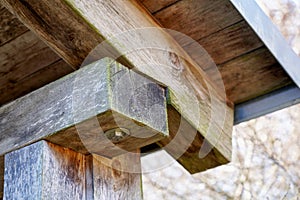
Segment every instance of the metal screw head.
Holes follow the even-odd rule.
[[[116,143],[126,138],[130,135],[130,131],[128,129],[122,128],[113,128],[115,129],[111,129],[104,132],[106,133],[104,133],[108,139],[112,141],[114,143]]]

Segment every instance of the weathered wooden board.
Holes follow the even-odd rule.
[[[126,154],[121,155],[112,159],[109,159],[95,155],[92,156],[92,167],[94,195],[94,199],[105,200],[142,200],[141,172],[141,168],[140,155],[136,150],[134,153]]]
[[[1,86],[0,91],[0,105],[4,105],[6,103],[21,97],[35,90],[40,88],[45,85],[58,79],[74,71],[68,64],[63,61],[64,60],[59,59],[59,60],[37,71],[32,74],[21,79],[16,82],[8,82],[8,83]]]
[[[6,8],[2,7],[0,9],[0,46],[1,46],[7,42],[8,42],[14,39],[29,30],[18,20],[16,16],[12,15]]]
[[[5,155],[5,169],[4,192],[4,200],[19,199],[75,199],[85,199],[85,182],[86,184],[85,175],[85,155],[73,151],[66,148],[62,148],[44,141],[41,141],[28,146]]]
[[[228,0],[213,0],[215,1],[207,0],[182,0],[154,14],[159,23],[161,23],[163,27],[180,32],[187,35],[192,38],[196,41],[200,39],[225,28],[238,22],[242,20],[242,18],[238,12]],[[181,45],[186,46],[185,41],[181,41],[177,39],[177,40]],[[151,3],[155,4],[154,0]]]
[[[232,80],[225,85],[228,97],[232,99],[237,103],[243,102],[269,92],[278,88],[282,87],[291,83],[291,79],[287,76],[286,72],[282,69],[276,61],[272,54],[264,47],[239,57],[223,64],[218,67],[222,75],[222,79]]]
[[[54,63],[60,59],[54,52],[33,34],[32,32],[28,31],[15,39],[7,43],[0,48],[0,84],[0,89],[1,89],[10,83],[15,83],[24,78],[36,72],[41,69]]]
[[[179,1],[180,0],[154,0],[156,1],[150,0],[139,0],[149,11],[150,12],[153,14],[153,13],[158,12],[162,9],[164,9],[169,6],[170,6]]]
[[[211,142],[227,159],[231,159],[231,145],[228,146],[215,142],[221,133],[227,141],[223,144],[231,144],[231,129],[224,129],[229,124],[233,124],[231,120],[233,115],[232,104],[224,98],[223,94],[216,90],[202,72],[173,39],[159,29],[145,30],[141,28],[152,27],[158,28],[159,26],[155,20],[136,1],[66,1],[63,3],[57,0],[51,2],[45,1],[32,2],[28,1],[17,2],[10,0],[1,0],[7,8],[16,14],[25,24],[45,41],[65,60],[74,66],[80,65],[86,55],[100,42],[104,39],[113,38],[109,43],[114,50],[107,46],[100,50],[100,57],[107,54],[102,51],[109,52],[111,56],[116,56],[115,52],[119,52],[118,56],[123,56],[124,60],[130,62],[136,71],[138,71],[156,80],[169,88],[171,99],[171,104]],[[117,35],[126,32],[131,29],[137,29],[144,32],[140,33],[134,32],[129,32],[129,34]],[[219,24],[229,25],[225,20]],[[163,49],[163,51],[154,51],[154,49]],[[213,120],[214,117],[219,119]],[[43,25],[47,23],[47,27]],[[139,51],[135,49],[143,49]]]
[[[81,148],[85,148],[90,152],[102,154],[106,152],[105,156],[114,156],[127,151],[125,150],[132,150],[157,141],[163,138],[168,132],[166,110],[166,100],[163,88],[153,82],[115,62],[114,60],[106,58],[83,68],[63,78],[0,108],[0,155],[47,137],[54,134],[69,132],[73,134],[78,134],[83,145]],[[127,128],[131,133],[115,142],[106,137],[103,132],[116,127]],[[73,148],[72,143],[76,138],[68,137],[59,144]]]
[[[245,54],[258,48],[263,46],[263,44],[253,31],[245,21],[241,21],[220,31],[207,37],[201,39],[197,41],[208,53],[212,58],[217,65],[221,64],[236,57],[241,56]],[[189,48],[189,46],[185,46],[184,49],[190,54],[197,56],[196,52],[193,51],[193,48]]]

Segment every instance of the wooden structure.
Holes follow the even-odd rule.
[[[258,104],[257,98],[280,89],[284,92],[293,87],[293,81],[299,86],[298,68],[293,65],[300,64],[299,58],[291,49],[255,3],[250,5],[265,22],[279,39],[271,41],[257,22],[253,21],[246,9],[247,5],[234,0],[139,0],[126,1],[112,0],[92,1],[76,0],[1,0],[0,13],[0,91],[0,130],[1,176],[4,181],[0,188],[5,199],[17,199],[21,197],[44,199],[142,199],[140,176],[140,148],[149,149],[153,143],[163,148],[190,172],[195,173],[230,162],[231,155],[231,129],[234,123],[234,113],[244,105],[250,105],[253,100]],[[274,110],[284,103],[280,101],[271,108],[257,110],[260,115]],[[190,37],[189,39],[173,32],[165,31],[162,27],[180,32]],[[277,50],[282,47],[286,49],[284,58]],[[207,52],[198,52],[200,44]],[[294,98],[283,105],[296,103]]]

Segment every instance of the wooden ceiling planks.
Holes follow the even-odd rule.
[[[0,106],[22,96],[51,82],[65,75],[74,71],[70,66],[63,62],[61,58],[54,53],[49,47],[30,31],[13,15],[4,7],[1,4],[0,13],[0,88]]]
[[[240,71],[241,67],[236,67],[238,64],[253,67],[252,73],[259,69],[263,72],[266,66],[260,63],[262,59],[257,59],[249,65],[246,59],[243,63],[239,57],[256,50],[258,56],[261,48],[264,48],[268,51],[256,35],[228,0],[217,0],[213,1],[209,0],[168,0],[164,1],[144,0],[139,0],[155,17],[164,27],[184,33],[192,38],[205,48],[218,66],[222,75],[228,97],[235,103],[239,103],[250,99],[288,84],[291,82],[287,75],[274,58],[270,54],[265,58],[273,62],[269,68],[272,72],[268,74],[272,77],[265,79],[260,79],[260,74],[251,74],[252,80],[256,80],[256,85],[262,85],[265,87],[258,87],[241,84],[236,84],[229,78],[228,73],[241,74],[233,79],[238,83],[246,82],[241,78],[247,76],[250,70]],[[29,92],[33,89],[40,87],[72,71],[63,61],[58,62],[64,65],[60,68],[56,66],[55,70],[50,70],[49,66],[59,60],[53,60],[52,52],[44,46],[44,51],[39,52],[42,54],[49,52],[49,57],[43,59],[43,61],[39,66],[37,63],[27,64],[26,67],[18,67],[17,72],[11,72],[9,76],[6,74],[1,73],[0,82],[2,83],[0,93],[1,105]],[[5,8],[1,6],[0,11],[0,50],[13,40],[20,40],[28,30],[24,25]],[[201,56],[188,44],[183,41],[178,40],[187,52],[196,60]],[[29,54],[24,54],[22,45],[17,44],[14,51],[16,55],[25,57]],[[40,46],[42,42],[38,38],[34,38]],[[5,56],[0,56],[0,62],[4,62]],[[42,78],[37,75],[48,74]],[[228,66],[235,66],[230,71]],[[3,72],[2,63],[0,72]],[[221,70],[224,65],[228,67]],[[24,86],[25,79],[27,81]],[[266,80],[274,80],[272,82]],[[251,89],[256,87],[256,90]],[[47,65],[47,58],[49,60]]]
[[[29,30],[13,15],[5,8],[0,4],[1,8],[0,9],[0,46],[14,39]]]
[[[228,98],[235,103],[241,103],[292,83],[291,80],[283,69],[247,23],[233,6],[229,0],[182,0],[169,2],[165,8],[161,8],[161,3],[155,8],[155,0],[140,0],[146,7],[149,6],[149,10],[163,26],[163,27],[183,33],[195,40],[207,51],[217,65],[222,77]],[[193,59],[198,60],[203,59],[203,55],[195,50],[192,44],[187,44],[178,37],[177,40],[190,55]],[[210,66],[199,65],[206,71],[211,74]],[[252,55],[256,57],[250,59],[245,59]],[[214,75],[211,75],[213,80],[216,81]]]

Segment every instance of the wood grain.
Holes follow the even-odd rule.
[[[4,104],[21,97],[31,92],[40,88],[45,85],[50,83],[74,71],[68,64],[63,61],[64,60],[59,59],[59,60],[35,72],[34,73],[24,77],[16,82],[9,82],[1,86],[0,91],[0,105],[4,105]]]
[[[5,174],[4,199],[73,199],[85,199],[85,156],[79,153],[74,152],[74,151],[51,144],[44,141],[39,142],[31,145],[5,155]]]
[[[0,67],[1,65],[0,74],[0,89],[1,89],[10,83],[15,83],[24,78],[57,61],[60,59],[54,52],[33,34],[33,33],[29,31],[15,39],[8,43],[7,43],[0,48]]]
[[[238,12],[228,0],[213,0],[215,1],[207,0],[181,0],[175,4],[154,14],[159,23],[161,23],[163,27],[173,30],[178,31],[188,36],[197,41],[202,38],[225,28],[242,20],[242,18]],[[187,45],[184,41],[180,41],[180,38],[175,39],[183,46]]]
[[[256,50],[232,60],[219,66],[219,69],[221,73],[224,80],[232,80],[225,83],[225,87],[227,92],[228,97],[236,103],[240,103],[271,91],[282,87],[291,83],[291,80],[266,47],[263,47]]]
[[[212,58],[217,65],[221,64],[227,61],[247,53],[256,49],[263,46],[263,44],[253,31],[245,21],[241,21],[233,25],[208,36],[197,41],[208,53]],[[188,45],[183,48],[191,55],[192,59],[199,60],[196,56],[200,54],[190,45]],[[229,81],[228,79],[223,81]]]
[[[218,137],[219,133],[228,141],[223,144],[231,144],[231,131],[222,127],[230,127],[222,123],[233,125],[232,116],[233,114],[232,103],[226,100],[223,94],[218,91],[206,77],[204,73],[171,37],[160,30],[156,29],[152,32],[145,30],[145,34],[141,33],[139,34],[131,33],[120,36],[120,38],[112,37],[135,28],[142,30],[147,27],[160,27],[150,14],[135,1],[119,1],[115,0],[105,1],[64,1],[64,3],[58,0],[52,2],[44,1],[32,2],[28,1],[16,2],[12,0],[2,0],[5,6],[19,17],[25,24],[45,41],[65,60],[73,66],[78,66],[83,60],[86,55],[100,42],[104,39],[114,38],[108,43],[116,50],[111,50],[111,48],[102,48],[100,52],[119,52],[117,58],[122,55],[125,60],[132,64],[133,68],[146,76],[150,77],[169,88],[172,105],[213,144],[217,144],[216,148],[229,160],[231,157],[231,147],[215,142]],[[227,26],[227,18],[222,15],[222,21],[219,25],[223,24]],[[156,52],[152,48],[164,49],[166,51]],[[223,8],[227,11],[231,9],[228,5]],[[138,51],[135,50],[141,46],[145,49]],[[177,54],[182,55],[185,59],[181,59]],[[211,115],[222,120],[211,118]],[[212,107],[212,103],[218,104]],[[98,58],[104,55],[100,54]],[[217,110],[220,108],[224,110]]]
[[[168,119],[168,123],[170,128],[169,133],[170,136],[156,143],[176,159],[188,171],[192,174],[207,170],[224,164],[228,163],[228,161],[216,148],[212,148],[209,154],[203,158],[200,158],[200,147],[202,147],[205,139],[199,132],[185,120],[181,118],[180,114],[176,110],[170,106],[168,106],[168,115],[173,117]],[[222,141],[222,138],[219,139]]]
[[[166,100],[163,88],[153,82],[115,62],[113,59],[104,59],[83,68],[63,78],[0,108],[0,139],[0,155],[34,142],[51,135],[70,131],[74,134],[78,133],[85,148],[92,152],[110,152],[114,155],[122,153],[126,150],[125,145],[130,150],[155,142],[167,135],[168,129],[166,122]],[[111,142],[102,132],[119,126],[129,129],[131,134],[116,143]],[[71,145],[74,138],[70,137],[62,143],[64,144]],[[99,145],[101,142],[107,146]]]
[[[139,200],[143,199],[142,197],[141,174],[141,169],[140,154],[136,151],[130,154],[125,154],[112,159],[109,159],[95,155],[94,154],[92,160],[93,170],[94,199],[109,200]]]
[[[154,0],[156,1],[152,0],[139,0],[149,11],[150,12],[153,14],[153,13],[158,12],[163,9],[164,9],[169,6],[172,5],[177,2],[181,0]]]
[[[46,1],[11,1],[1,0],[0,2],[9,10],[20,19],[21,22],[25,24],[28,28],[43,40],[70,65],[78,68],[89,52],[98,44],[103,41],[103,38],[92,29],[85,21],[81,19],[79,15],[68,8],[67,5],[60,0]],[[108,48],[102,52],[104,57],[109,56],[109,51],[112,50]],[[96,61],[94,59],[89,62]]]
[[[11,14],[6,8],[2,7],[0,9],[0,46],[14,39],[27,31],[29,30],[19,21],[17,17]]]

